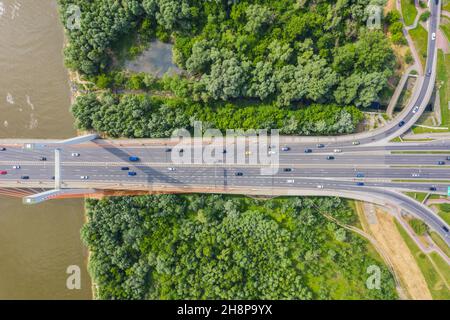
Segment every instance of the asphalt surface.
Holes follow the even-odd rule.
[[[244,150],[240,150],[233,156],[233,145],[226,146],[227,153],[213,163],[208,164],[187,160],[188,148],[183,154],[187,163],[175,164],[173,156],[179,155],[178,151],[165,152],[169,145],[142,145],[132,146],[126,142],[121,146],[103,141],[88,143],[76,146],[62,147],[62,182],[83,181],[88,189],[90,183],[114,184],[121,183],[161,184],[179,186],[197,186],[267,188],[267,193],[276,188],[330,190],[338,194],[343,191],[364,193],[386,199],[421,218],[450,244],[448,226],[428,208],[394,190],[410,190],[446,194],[450,178],[450,150],[450,140],[426,143],[387,143],[390,139],[403,133],[411,127],[425,109],[434,86],[436,63],[436,43],[430,36],[437,31],[439,7],[431,0],[431,14],[429,27],[428,58],[420,89],[406,111],[401,113],[394,123],[373,132],[338,137],[312,138],[294,137],[281,137],[282,145],[291,148],[285,152],[277,148],[271,159],[279,163],[279,168],[275,175],[262,175],[258,161],[251,162],[257,152],[251,146]],[[26,186],[28,182],[39,181],[51,182],[54,175],[54,148],[50,145],[34,151],[25,150],[19,145],[10,144],[5,140],[0,142],[0,147],[5,147],[6,151],[0,151],[0,171],[8,171],[0,177],[0,184],[15,183],[19,186]],[[416,151],[416,154],[390,154],[394,151]],[[421,154],[420,151],[442,151],[440,154]],[[137,156],[141,160],[135,163],[129,161],[129,156]],[[414,106],[419,106],[419,112],[412,113]],[[136,172],[136,176],[129,176],[128,171]],[[27,176],[30,180],[22,180],[22,176]],[[311,149],[311,153],[305,153],[305,149]],[[444,161],[445,165],[439,165],[438,161]],[[323,144],[320,149],[315,142]],[[81,156],[71,156],[75,152]],[[44,156],[47,161],[39,161]],[[130,170],[120,170],[126,166]],[[20,169],[12,168],[20,165]]]

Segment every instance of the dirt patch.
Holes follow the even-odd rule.
[[[399,276],[404,287],[411,299],[417,300],[431,300],[432,297],[425,280],[412,254],[399,233],[394,222],[394,217],[385,212],[384,212],[377,208],[376,213],[378,223],[368,225],[369,230],[382,248],[389,257],[398,276]]]
[[[388,12],[394,10],[392,9],[396,9],[395,0],[388,0],[386,6],[384,8],[384,14],[385,16]]]
[[[358,201],[355,201],[355,205],[363,230],[371,235],[377,241],[377,245],[389,259],[391,265],[397,277],[400,281],[402,285],[402,289],[399,293],[402,299],[427,300],[431,300],[432,297],[422,273],[414,257],[401,236],[395,224],[394,217],[385,212],[373,205]],[[371,219],[367,219],[370,214],[375,215]]]

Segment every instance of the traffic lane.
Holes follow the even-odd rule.
[[[418,189],[430,192],[430,187],[435,186],[439,192],[446,192],[446,185],[433,180],[428,183],[396,182],[390,184],[383,181],[368,181],[364,179],[397,179],[414,180],[411,175],[417,172],[413,169],[369,169],[361,170],[365,177],[357,178],[358,172],[350,169],[339,169],[333,170],[308,168],[306,171],[295,169],[291,172],[283,172],[283,167],[276,176],[262,176],[259,168],[239,167],[228,168],[220,167],[174,167],[175,171],[170,171],[168,167],[154,167],[150,169],[146,167],[132,166],[129,171],[136,172],[136,176],[128,176],[128,170],[123,170],[119,167],[108,167],[100,169],[96,167],[62,167],[62,180],[79,180],[83,176],[88,176],[90,181],[130,182],[135,181],[152,183],[157,182],[165,182],[171,184],[215,184],[220,183],[228,185],[285,185],[297,181],[303,181],[307,179],[314,184],[318,181],[325,181],[329,184],[338,179],[348,179],[352,181],[345,181],[345,185],[354,185],[360,181],[364,181],[366,185],[377,186],[388,186]],[[24,167],[19,170],[9,171],[7,175],[0,178],[4,180],[20,180],[20,176],[27,175],[30,179],[46,181],[51,180],[54,174],[51,167]],[[449,176],[445,170],[426,169],[420,172],[416,179],[441,179]],[[236,176],[240,172],[243,176]],[[294,180],[293,182],[287,180]]]
[[[223,164],[206,166],[202,165],[194,166],[163,164],[130,164],[126,163],[101,166],[96,166],[95,163],[87,163],[82,165],[63,163],[61,167],[61,173],[63,177],[89,176],[104,175],[115,177],[119,180],[127,176],[129,171],[143,174],[156,176],[160,175],[217,176],[221,175],[225,170],[229,174],[235,174],[240,172],[250,176],[262,176],[261,166],[246,166],[242,165],[224,166]],[[286,177],[299,177],[306,178],[311,177],[334,178],[343,178],[390,179],[430,179],[439,180],[446,179],[450,180],[450,170],[441,166],[417,168],[397,167],[380,167],[382,168],[364,166],[352,167],[344,167],[340,166],[330,167],[317,167],[297,165],[280,165],[275,172],[277,176]],[[11,166],[0,165],[0,170],[8,171],[6,176],[19,177],[23,175],[32,176],[38,178],[51,178],[54,174],[54,170],[53,163],[37,163],[34,165],[22,165],[19,169],[15,169]]]
[[[335,153],[321,154],[309,153],[281,152],[277,155],[268,155],[268,157],[273,157],[273,161],[279,160],[282,164],[309,163],[313,162],[317,164],[322,163],[328,165],[345,162],[347,164],[405,164],[428,165],[437,165],[439,161],[449,161],[450,153],[446,154],[371,154],[363,153],[359,154]],[[74,157],[71,152],[62,153],[61,158],[61,162],[85,162],[108,163],[129,163],[129,157],[118,157],[103,150],[103,153],[87,152],[82,152],[82,150],[72,149],[78,156]],[[14,163],[18,164],[25,163],[29,161],[38,161],[43,157],[47,158],[45,162],[54,162],[54,154],[50,152],[42,152],[29,154],[15,151],[13,152],[3,152],[0,156],[0,163]],[[126,154],[140,157],[140,162],[153,162],[158,163],[165,162],[169,164],[174,162],[172,158],[176,161],[182,158],[172,157],[172,153],[163,151],[159,152],[150,152],[144,149],[136,149]],[[239,157],[247,163],[249,163],[254,154],[248,155],[243,154],[237,155],[231,152],[228,154],[222,154],[219,161],[229,161],[226,159],[234,159],[233,162]],[[326,159],[330,154],[336,158],[332,160]],[[189,161],[187,154],[184,161]],[[195,162],[191,156],[191,163]]]

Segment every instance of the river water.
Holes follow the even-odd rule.
[[[69,111],[70,105],[70,91],[68,75],[63,63],[62,49],[64,40],[63,29],[58,17],[56,0],[0,0],[0,138],[67,138],[74,135],[73,119]],[[60,200],[31,207],[23,206],[20,199],[0,197],[0,299],[91,299],[91,284],[86,268],[87,251],[81,243],[79,231],[83,223],[83,200]],[[70,290],[66,288],[67,268],[74,265],[79,266],[81,270],[81,290]]]

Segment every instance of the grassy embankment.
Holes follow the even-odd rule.
[[[448,78],[450,73],[450,55],[445,55],[442,50],[438,50],[437,73],[437,77],[436,81],[439,89],[440,98],[441,114],[442,121],[440,126],[450,128],[450,119],[448,106],[448,102],[450,98],[450,86],[448,82]],[[411,37],[418,51],[420,59],[424,67],[426,63],[427,51],[427,41],[428,33],[422,26],[418,25],[418,27],[409,31]],[[413,132],[417,134],[424,133],[437,133],[444,132],[447,130],[418,127],[414,127]],[[424,115],[419,122],[419,123],[432,126],[432,124],[427,121],[428,116]]]
[[[450,13],[450,0],[444,0],[443,3],[442,10],[449,11]]]
[[[417,11],[414,4],[414,0],[401,0],[401,6],[403,18],[406,25],[408,26],[413,24],[418,12]]]
[[[442,50],[438,50],[437,73],[437,84],[439,89],[440,103],[441,107],[442,125],[450,128],[449,102],[450,100],[450,86],[449,82],[450,68],[450,54],[444,54]]]
[[[420,249],[410,237],[400,224],[396,221],[396,225],[401,235],[414,257],[417,262],[419,267],[423,274],[433,298],[434,299],[439,299],[446,300],[450,299],[450,291],[447,286],[450,279],[449,275],[448,266],[441,257],[434,253],[428,255],[422,252]]]

